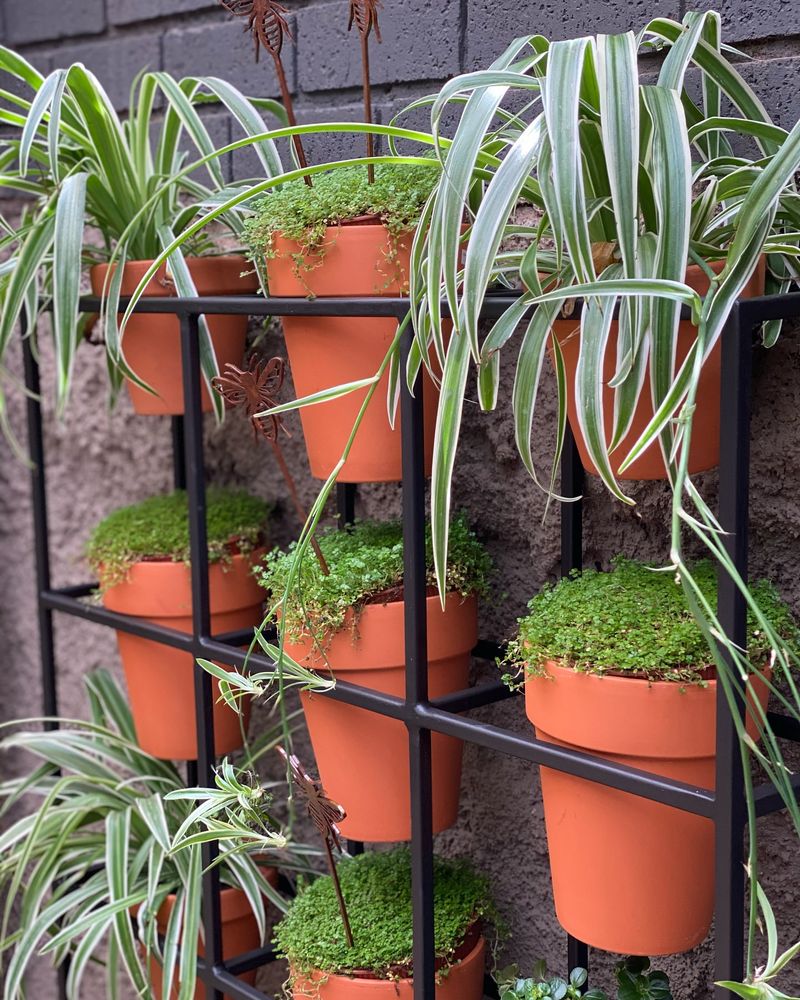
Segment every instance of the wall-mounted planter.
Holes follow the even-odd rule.
[[[603,950],[634,955],[656,955],[687,951],[707,936],[714,906],[714,826],[710,820],[542,766],[541,780],[556,913],[562,926],[575,937]],[[525,683],[526,709],[540,739],[703,788],[715,787],[716,681],[704,686],[575,672],[552,663],[547,666],[550,677],[529,677]],[[759,682],[758,697],[766,706],[767,688]]]
[[[720,444],[721,346],[718,341],[705,363],[699,384],[689,457],[689,473],[694,474],[712,469],[719,464]],[[568,394],[567,403],[569,421],[583,465],[587,472],[597,474],[589,455],[577,418],[575,379],[580,349],[580,321],[558,320],[552,328],[559,343],[565,364]],[[642,390],[630,430],[611,457],[611,466],[616,476],[621,462],[646,428],[654,413],[650,393],[649,371],[645,376]],[[607,444],[611,441],[614,416],[614,391],[608,384],[615,374],[617,357],[618,323],[613,321],[604,362],[603,412]],[[668,478],[659,443],[655,441],[619,478],[626,480],[662,480]],[[676,372],[687,356],[697,337],[697,329],[689,322],[681,322],[679,330],[676,363]],[[743,298],[764,294],[765,263],[763,259],[742,293]],[[687,269],[686,283],[701,294],[706,294],[709,287],[708,277],[700,267],[693,265]],[[710,265],[717,274],[722,270],[722,262],[715,262]]]
[[[299,245],[279,237],[274,240],[275,256],[267,261],[270,295],[290,297],[399,296],[407,290],[411,236],[395,244],[383,224],[355,224],[327,229],[323,255],[298,264]],[[298,397],[375,375],[396,333],[398,323],[391,318],[307,317],[287,316],[282,321],[295,392]],[[340,482],[369,482],[398,481],[402,478],[399,412],[393,430],[387,416],[388,372],[378,386],[361,424],[348,459],[337,477]],[[300,413],[312,475],[326,480],[342,454],[366,394],[365,389],[318,405],[301,408]],[[426,473],[430,473],[438,390],[425,372],[424,383]]]
[[[385,980],[318,973],[312,977],[298,978],[292,984],[294,1000],[413,1000],[413,979]],[[482,1000],[483,996],[486,942],[481,938],[466,958],[440,973],[435,992],[436,1000]]]
[[[192,655],[156,642],[118,630],[117,634],[139,745],[147,752],[164,759],[193,759],[197,757],[197,736],[194,703],[194,660]],[[137,562],[130,570],[125,581],[110,588],[103,593],[103,604],[110,610],[146,619],[168,628],[188,633],[192,630],[192,607],[190,569],[186,564],[162,560]],[[215,563],[208,568],[212,633],[219,634],[256,626],[261,623],[263,593],[250,572],[260,553],[256,552],[248,556],[234,555],[229,564]],[[224,704],[214,700],[215,749],[219,756],[242,747],[242,731],[239,716]],[[247,703],[243,723],[246,730],[250,711]],[[214,680],[215,699],[219,697],[218,682]]]
[[[226,959],[231,959],[260,948],[261,941],[257,922],[245,893],[240,889],[228,887],[220,891],[220,911],[222,930],[222,953]],[[157,913],[157,923],[159,934],[163,936],[166,932],[170,915],[177,897],[170,894]],[[163,985],[161,965],[152,955],[149,962],[149,972],[155,997],[162,997]],[[238,978],[244,983],[254,987],[257,972],[253,970],[241,974]],[[276,868],[263,869],[266,878],[273,885],[277,885],[278,875]],[[194,994],[195,1000],[205,1000],[205,989],[199,979]],[[198,937],[197,954],[203,956],[205,952],[203,941]],[[177,1000],[179,989],[174,986],[170,996]],[[226,993],[223,1000],[232,1000]]]
[[[310,692],[301,696],[322,784],[330,797],[344,806],[348,815],[341,825],[342,833],[350,839],[374,842],[406,841],[411,837],[408,733],[403,723]],[[286,644],[286,653],[302,664],[325,674],[329,668],[337,679],[400,697],[405,697],[404,604],[400,601],[384,604],[365,605],[355,628],[347,628],[332,636],[323,656],[308,642]],[[474,597],[463,599],[457,594],[450,594],[444,612],[437,595],[427,600],[428,628],[429,688],[431,699],[467,687],[470,655],[477,641],[477,603]],[[432,734],[434,832],[449,828],[457,819],[463,742],[440,734]]]
[[[126,382],[134,410],[145,415],[184,414],[184,408],[179,320],[172,314],[134,313],[127,323],[123,340],[125,358],[133,371],[156,391],[155,396],[130,381]],[[256,274],[242,274],[253,269],[243,256],[229,255],[212,257],[187,258],[187,265],[200,296],[254,293],[258,287]],[[241,364],[245,348],[247,316],[208,316],[208,324],[220,372],[226,363]],[[132,295],[152,261],[131,261],[125,264],[121,290],[121,295]],[[166,265],[162,266],[148,284],[145,296],[150,297],[175,296],[175,286],[168,277]],[[90,275],[93,294],[101,295],[109,265],[103,264],[92,267]],[[207,387],[202,385],[202,409],[207,412],[213,408]]]

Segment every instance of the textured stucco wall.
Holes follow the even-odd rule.
[[[4,0],[1,28],[5,42],[21,48],[44,69],[80,58],[93,68],[123,107],[130,78],[141,66],[230,77],[250,93],[275,93],[270,66],[253,67],[249,48],[235,27],[206,0]],[[48,415],[47,442],[55,583],[65,584],[86,579],[81,550],[91,526],[112,508],[170,487],[171,467],[169,424],[165,418],[135,418],[125,398],[113,414],[106,411],[104,362],[98,349],[86,346],[77,372],[72,406],[61,424]],[[515,35],[537,31],[556,36],[640,26],[655,10],[642,3],[599,0],[577,4],[474,0],[385,0],[382,20],[386,41],[375,53],[376,102],[384,121],[409,98],[429,91],[450,74],[485,63]],[[459,824],[438,839],[441,850],[467,852],[492,875],[500,904],[514,934],[507,955],[525,965],[544,955],[555,969],[565,968],[564,938],[553,916],[537,773],[531,765],[468,746]],[[489,417],[468,405],[456,476],[455,503],[466,508],[498,565],[494,599],[481,609],[483,636],[506,638],[530,596],[558,570],[558,521],[553,512],[543,524],[544,501],[516,457],[507,393],[498,411]],[[754,572],[771,575],[799,611],[800,588],[792,571],[800,551],[797,489],[800,461],[795,422],[800,402],[800,352],[795,335],[787,335],[773,351],[758,359],[755,394],[752,557]],[[40,699],[28,480],[0,439],[0,636],[7,654],[0,696],[3,720],[37,713]],[[302,120],[356,118],[359,108],[354,46],[343,34],[344,3],[291,2],[298,50],[288,60]],[[784,126],[798,118],[800,3],[721,3],[730,33],[754,59],[747,70]],[[635,487],[636,512],[621,508],[591,480],[586,488],[585,561],[605,561],[617,551],[644,558],[663,559],[667,544],[668,494],[662,485]],[[253,448],[248,426],[235,416],[222,429],[207,426],[207,459],[210,480],[246,486],[279,502],[274,532],[277,543],[290,540],[297,527],[269,453]],[[83,713],[80,678],[95,666],[118,666],[113,637],[100,628],[63,617],[56,620],[61,709],[67,716]],[[765,821],[764,882],[777,909],[787,945],[799,936],[797,843],[784,817]],[[705,1000],[712,973],[710,941],[689,955],[665,961],[680,1000]],[[358,512],[382,517],[399,512],[399,489],[393,485],[361,489]],[[539,463],[546,466],[554,408],[552,386],[545,387],[535,439]],[[314,496],[296,417],[289,419],[296,432],[286,449],[307,502]],[[525,732],[528,727],[520,702],[512,701],[480,711],[484,719]],[[31,996],[52,996],[52,978],[44,970],[31,987]],[[9,402],[12,424],[23,431],[23,403],[17,396]],[[319,141],[310,151],[319,158],[342,150]],[[265,342],[266,352],[281,353],[280,336],[272,331]],[[608,962],[593,955],[598,980],[607,982]],[[251,168],[243,156],[229,166],[240,176]],[[710,473],[700,484],[713,497],[717,479]],[[657,12],[679,16],[683,4],[667,4]],[[52,383],[52,367],[44,350],[44,383]],[[800,970],[786,984],[789,994],[800,986]],[[476,665],[476,678],[493,674],[490,665]],[[86,1000],[100,998],[101,990],[86,986]],[[228,125],[217,116],[215,126],[225,138]]]

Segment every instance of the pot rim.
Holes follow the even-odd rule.
[[[386,984],[388,986],[394,986],[398,984],[413,984],[413,976],[399,979],[387,979],[356,976],[354,973],[364,972],[365,970],[351,970],[351,973],[330,973],[317,969],[307,973],[296,973],[298,979],[313,983],[316,976],[324,977],[324,981],[335,980],[350,983],[357,982],[372,985]],[[466,956],[457,962],[439,969],[437,973],[444,973],[466,965],[476,960],[486,947],[486,940],[484,935],[480,934],[474,946]]]

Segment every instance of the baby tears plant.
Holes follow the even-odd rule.
[[[590,569],[545,586],[529,605],[529,614],[519,621],[519,635],[509,646],[505,662],[515,671],[508,679],[513,687],[528,675],[547,676],[547,665],[551,662],[587,673],[638,677],[686,683],[702,683],[715,675],[716,667],[706,639],[674,574],[660,572],[654,567],[617,557],[608,573]],[[774,630],[797,649],[800,629],[772,582],[761,580],[750,585],[753,594]],[[754,614],[748,620],[748,646],[750,658],[761,674],[771,663],[771,648]],[[709,603],[716,604],[717,578],[713,562],[707,560],[692,567],[693,575]]]
[[[275,928],[275,940],[279,953],[287,959],[294,974],[308,974],[318,971],[331,974],[346,974],[360,970],[368,971],[378,978],[390,979],[410,975],[412,971],[412,916],[410,851],[403,847],[386,852],[369,853],[340,861],[338,868],[343,892],[348,904],[354,943],[352,947],[347,943],[332,880],[329,876],[318,878],[300,893],[284,918]],[[466,861],[435,858],[434,865],[435,954],[446,966],[454,961],[456,954],[474,928],[488,931],[497,919],[487,880],[475,872]]]
[[[401,522],[360,521],[345,531],[330,529],[321,534],[319,543],[331,572],[325,576],[316,560],[304,559],[299,568],[295,585],[285,598],[281,599],[290,575],[296,568],[297,546],[293,544],[285,551],[275,550],[266,557],[260,581],[273,598],[279,601],[280,628],[289,638],[298,639],[310,631],[319,635],[336,632],[347,625],[357,626],[358,615],[364,605],[402,599],[403,571],[403,540]],[[462,514],[454,518],[451,530],[452,543],[447,574],[447,592],[455,597],[486,593],[491,566],[490,558]],[[427,549],[429,583],[434,584],[430,534],[428,530]]]
[[[279,235],[298,244],[300,259],[324,254],[326,229],[359,220],[383,223],[394,240],[414,230],[437,180],[438,169],[381,162],[375,168],[375,180],[371,184],[363,167],[349,166],[329,170],[314,177],[314,187],[309,187],[300,180],[290,181],[278,187],[268,196],[254,205],[254,212],[244,226],[245,240],[254,258],[275,256],[274,238]]]
[[[188,499],[185,491],[178,490],[170,494],[151,497],[141,502],[112,512],[92,532],[86,548],[89,564],[100,578],[102,590],[125,580],[130,568],[140,560],[152,561],[156,560],[188,563],[190,555]],[[206,493],[206,526],[209,563],[228,562],[234,554],[248,554],[265,544],[271,504],[240,490],[211,486]]]

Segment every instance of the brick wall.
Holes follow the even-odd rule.
[[[101,77],[113,99],[124,108],[131,79],[144,66],[181,73],[212,73],[226,77],[250,94],[275,95],[275,78],[268,60],[257,66],[240,28],[209,0],[0,0],[0,36],[45,70],[80,58]],[[519,34],[539,32],[555,37],[641,26],[655,10],[638,0],[383,0],[384,44],[374,50],[375,101],[384,122],[411,98],[431,91],[450,74],[485,64]],[[106,377],[102,353],[82,348],[72,403],[63,422],[47,416],[53,562],[56,586],[84,581],[83,545],[90,527],[112,508],[170,487],[169,422],[134,417],[125,398],[111,415],[105,411]],[[471,746],[466,752],[459,825],[438,839],[442,850],[470,855],[490,876],[502,911],[514,934],[503,957],[529,967],[538,956],[546,957],[553,971],[564,970],[564,939],[553,914],[536,768]],[[507,406],[489,417],[468,406],[455,478],[455,499],[490,546],[497,568],[495,597],[481,606],[481,635],[497,640],[508,636],[531,595],[558,571],[558,523],[544,517],[544,500],[518,460]],[[800,613],[800,515],[797,491],[800,474],[797,414],[800,409],[800,341],[789,333],[756,366],[753,443],[753,575],[771,576]],[[0,438],[0,634],[7,650],[30,649],[30,657],[11,655],[0,691],[0,720],[38,713],[35,594],[27,478]],[[338,0],[288,0],[297,44],[285,60],[301,121],[352,119],[360,114],[358,47],[346,34],[346,4]],[[800,0],[720,0],[728,32],[753,59],[745,70],[780,122],[788,127],[800,116]],[[639,484],[635,517],[589,479],[586,498],[585,555],[589,564],[621,551],[640,559],[664,560],[669,497],[662,484]],[[254,447],[247,422],[233,419],[207,435],[208,466],[217,481],[250,488],[267,498],[283,496],[277,469]],[[763,883],[778,913],[785,948],[800,938],[796,835],[785,815],[763,820]],[[70,718],[85,714],[80,680],[87,669],[116,663],[113,636],[82,621],[61,618],[57,630],[61,709]],[[710,1000],[711,939],[690,954],[658,962],[672,975],[677,1000]],[[359,517],[398,514],[399,492],[390,484],[359,490]],[[308,505],[317,488],[308,478],[301,435],[296,422],[286,451]],[[505,702],[481,710],[482,719],[529,734],[530,728],[518,703]],[[298,531],[290,506],[279,503],[273,540],[284,543]],[[30,997],[55,997],[52,974],[42,966],[28,983]],[[348,141],[308,143],[315,159],[344,152]],[[11,425],[24,434],[24,408],[21,393],[8,399]],[[550,443],[544,426],[535,434],[536,465],[547,467]],[[592,954],[594,982],[609,987],[610,959]],[[252,173],[252,159],[243,154],[233,158],[232,169],[239,177]],[[228,139],[228,120],[217,112],[212,123],[215,141]],[[799,997],[800,964],[796,963],[783,989]],[[52,354],[44,342],[44,384],[53,380]],[[698,484],[712,502],[717,480],[712,472]],[[542,413],[554,413],[553,386],[543,389]],[[82,991],[82,1000],[99,1000],[105,993],[96,982]],[[658,13],[682,15],[682,3],[664,0]],[[264,351],[282,354],[281,339],[271,331]],[[511,354],[504,359],[503,386],[511,384]],[[496,677],[493,666],[484,665],[479,680]]]
[[[99,76],[119,108],[126,106],[131,78],[143,67],[167,70],[177,75],[214,74],[227,78],[250,95],[275,96],[278,88],[269,58],[255,66],[250,45],[235,20],[208,0],[0,0],[0,38],[21,51],[44,70],[80,59]],[[598,0],[549,2],[517,0],[384,0],[382,13],[383,45],[373,47],[376,118],[384,123],[411,98],[433,91],[441,81],[458,72],[486,65],[515,36],[536,31],[555,38],[602,31],[619,31],[643,25],[653,13],[681,17],[686,0],[666,0],[656,7],[641,0]],[[341,0],[286,0],[296,44],[287,51],[286,66],[301,122],[357,119],[360,114],[360,67],[357,42],[346,30],[347,4]],[[737,43],[753,60],[746,73],[780,123],[788,127],[800,116],[800,89],[796,84],[800,67],[800,3],[795,0],[703,0],[698,6],[715,6],[723,12],[727,40]],[[349,139],[309,139],[309,153],[318,160],[344,154]],[[241,177],[252,172],[253,158],[244,153],[233,158],[233,171]],[[229,127],[220,117],[220,130]]]

